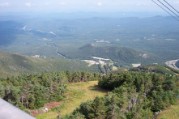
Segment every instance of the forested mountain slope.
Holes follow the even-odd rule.
[[[83,62],[76,60],[72,60],[56,58],[46,58],[35,56],[29,57],[31,56],[26,56],[17,54],[13,54],[2,52],[0,52],[0,73],[1,77],[13,76],[15,75],[31,73],[49,72],[58,71],[63,71],[67,70],[72,71],[88,71],[93,70],[93,71],[95,70],[90,67],[89,67]]]

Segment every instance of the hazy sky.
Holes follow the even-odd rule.
[[[27,12],[79,12],[77,11],[92,12],[159,12],[163,13],[164,12],[153,3],[152,4],[151,0],[0,0],[0,11],[1,13],[10,12],[22,12],[20,11]],[[166,0],[169,2],[174,6],[177,8],[179,8],[179,0]]]

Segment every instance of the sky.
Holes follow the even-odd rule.
[[[162,13],[165,12],[161,9],[150,0],[0,0],[0,13],[17,12],[63,12],[149,12],[158,13]],[[179,0],[166,0],[169,2],[176,8],[179,8]]]

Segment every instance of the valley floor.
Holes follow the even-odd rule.
[[[46,113],[38,115],[37,114],[37,119],[57,119],[55,118],[59,115],[62,117],[73,112],[77,107],[79,107],[82,102],[85,102],[89,100],[93,100],[95,97],[99,96],[104,96],[107,92],[97,87],[98,81],[92,81],[88,82],[84,82],[74,83],[68,84],[67,88],[68,90],[66,94],[66,98],[61,102],[60,102],[59,106]]]

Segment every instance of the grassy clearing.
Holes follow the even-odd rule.
[[[179,119],[179,99],[176,105],[173,105],[169,107],[169,108],[161,112],[159,116],[158,115],[157,119]]]
[[[61,102],[60,106],[48,112],[37,116],[37,119],[55,119],[59,113],[62,117],[64,116],[71,113],[78,107],[79,107],[82,102],[85,102],[89,100],[93,100],[95,97],[100,96],[104,96],[106,93],[106,91],[102,90],[97,87],[97,81],[92,81],[88,82],[84,82],[74,83],[68,85],[68,90],[66,94],[66,98]]]

